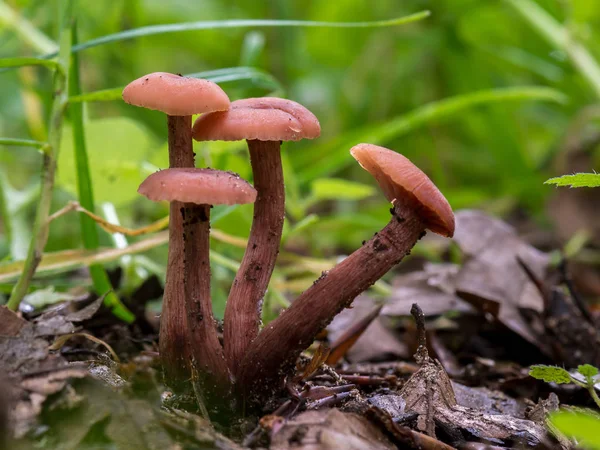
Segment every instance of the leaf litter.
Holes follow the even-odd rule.
[[[229,426],[210,424],[200,416],[192,398],[173,394],[163,386],[156,356],[156,323],[148,319],[144,304],[162,294],[154,279],[132,296],[139,321],[129,326],[118,323],[102,306],[102,298],[68,298],[58,305],[40,304],[42,311],[16,314],[0,306],[0,359],[1,375],[0,443],[10,435],[12,448],[21,449],[41,440],[51,448],[69,449],[90,448],[99,443],[116,449],[243,448],[382,448],[421,448],[426,449],[504,447],[537,448],[569,448],[571,441],[553,437],[546,426],[546,417],[563,403],[586,404],[581,388],[571,385],[548,385],[529,377],[525,366],[540,363],[573,366],[588,363],[598,365],[597,353],[587,343],[599,340],[596,319],[569,286],[566,269],[553,267],[550,256],[528,244],[507,224],[476,211],[458,211],[455,244],[462,254],[460,263],[425,263],[422,269],[395,276],[391,296],[380,301],[363,294],[331,323],[320,345],[307,350],[299,360],[297,376],[290,378],[286,390],[264,407],[262,418],[251,416]],[[415,323],[409,313],[414,302],[424,310]]]

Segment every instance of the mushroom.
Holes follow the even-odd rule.
[[[231,288],[227,302],[224,320],[224,342],[226,359],[234,376],[247,348],[258,334],[262,302],[278,255],[285,212],[285,196],[280,151],[281,141],[296,141],[304,138],[311,139],[320,136],[320,126],[316,117],[302,105],[289,100],[265,97],[244,99],[232,102],[228,111],[206,114],[197,119],[193,128],[193,138],[200,141],[219,140],[231,141],[246,139],[248,146],[254,179],[254,185],[258,192],[250,235],[242,262]]]
[[[219,341],[213,316],[210,292],[210,263],[209,259],[210,205],[221,204],[229,205],[251,203],[256,200],[256,190],[246,181],[233,173],[210,169],[182,168],[170,168],[151,174],[139,187],[138,192],[153,201],[167,201],[177,204],[179,208],[178,215],[182,218],[184,244],[182,287],[184,293],[186,317],[183,329],[187,330],[193,364],[200,377],[199,381],[208,395],[215,392],[225,392],[231,384],[228,368],[224,358],[223,349]],[[173,289],[173,285],[167,284],[166,289]]]
[[[390,222],[361,247],[319,278],[312,286],[305,291],[275,320],[265,327],[251,345],[239,368],[238,381],[246,396],[255,395],[251,400],[259,401],[280,387],[283,379],[292,368],[300,352],[310,345],[317,333],[322,329],[344,308],[349,306],[354,298],[374,283],[404,258],[427,229],[450,238],[454,232],[454,215],[448,202],[428,177],[405,157],[391,150],[369,144],[360,144],[351,149],[352,156],[375,177],[386,196],[392,203]]]
[[[191,115],[196,114],[224,110],[229,107],[230,101],[224,91],[216,84],[207,80],[192,78],[161,72],[156,72],[144,76],[133,81],[124,88],[122,96],[125,102],[138,106],[161,111],[167,114],[169,159],[170,168],[187,167],[191,168],[195,167],[191,129]],[[168,380],[172,383],[186,379],[190,376],[187,368],[190,352],[187,342],[185,320],[182,264],[184,251],[181,209],[183,205],[172,202],[170,208],[169,243],[165,290],[160,325],[159,345],[162,364]]]

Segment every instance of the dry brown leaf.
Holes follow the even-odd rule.
[[[512,330],[547,354],[551,354],[549,348],[532,329],[521,313],[520,309],[527,309],[542,313],[544,306],[543,298],[518,263],[517,257],[521,259],[538,277],[542,278],[549,263],[549,257],[520,239],[512,228],[503,222],[478,211],[464,210],[456,214],[456,232],[454,238],[467,259],[457,276],[456,285],[456,293],[481,311],[491,314],[507,327]]]
[[[377,361],[386,359],[390,357],[405,359],[410,356],[407,346],[397,338],[385,325],[381,317],[377,317],[372,322],[365,330],[358,340],[352,346],[346,353],[346,359],[351,362],[356,363],[368,361]],[[365,295],[361,295],[354,300],[352,308],[343,310],[331,323],[328,327],[329,337],[334,342],[340,338],[345,332],[359,322],[366,316],[373,311],[376,306],[371,298]]]
[[[331,350],[326,361],[328,365],[335,365],[340,359],[344,357],[349,350],[356,342],[360,338],[364,332],[378,316],[383,306],[377,306],[371,312],[349,326],[335,341],[331,343]]]
[[[356,414],[348,413],[343,413],[336,409],[308,411],[299,415],[293,420],[286,422],[272,438],[270,450],[286,450],[290,448],[301,450],[394,450],[398,447],[392,444],[381,430],[365,418]]]
[[[460,267],[454,264],[441,264],[425,263],[423,270],[400,275],[394,278],[392,294],[386,299],[386,303],[382,311],[382,315],[393,316],[406,316],[410,314],[410,310],[413,303],[418,303],[421,307],[426,316],[440,315],[452,310],[464,313],[475,313],[475,309],[471,305],[460,298],[455,293],[455,283]]]
[[[17,336],[22,328],[26,323],[26,321],[15,313],[4,306],[0,306],[0,337],[12,337]]]

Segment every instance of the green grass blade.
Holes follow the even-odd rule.
[[[30,147],[38,149],[45,153],[49,145],[47,142],[44,142],[26,139],[10,138],[0,138],[0,145],[13,146]]]
[[[270,74],[262,70],[250,67],[233,67],[184,75],[195,78],[203,78],[218,83],[234,82],[247,80],[255,87],[263,88],[269,91],[283,91],[283,87],[279,81]],[[88,102],[97,101],[112,101],[121,99],[122,92],[124,87],[107,89],[83,94],[74,95],[69,98],[70,103]]]
[[[240,54],[240,66],[252,66],[256,65],[259,57],[263,51],[265,46],[265,38],[264,33],[258,31],[253,31],[246,33]]]
[[[481,105],[499,102],[531,100],[567,103],[567,97],[559,91],[543,87],[513,87],[480,91],[444,99],[426,104],[404,115],[399,116],[381,124],[367,127],[347,133],[323,145],[317,150],[303,155],[299,153],[294,165],[299,168],[299,177],[302,182],[307,182],[316,178],[329,175],[353,163],[353,159],[349,157],[348,150],[353,146],[362,142],[377,144],[382,144],[406,134],[432,122],[460,118],[459,113],[470,108]],[[315,155],[321,155],[319,159],[315,159]]]
[[[53,52],[57,51],[58,45],[43,33],[30,22],[20,15],[16,10],[12,8],[2,0],[0,0],[0,24],[14,31],[20,38],[24,42],[37,51],[42,53]]]
[[[41,175],[40,194],[38,199],[33,228],[32,235],[22,273],[14,286],[6,306],[12,310],[17,310],[21,301],[30,288],[30,283],[35,273],[44,249],[47,243],[49,231],[49,225],[48,218],[50,210],[55,179],[56,163],[62,135],[62,127],[65,110],[68,100],[67,88],[72,46],[70,29],[61,27],[59,34],[60,48],[57,62],[61,68],[55,71],[53,91],[54,95],[50,116],[50,124],[48,134],[48,149],[44,154]]]
[[[147,36],[192,31],[237,28],[282,27],[340,28],[378,28],[398,26],[418,21],[426,18],[430,15],[430,11],[423,11],[410,15],[386,20],[366,22],[334,22],[320,21],[249,19],[210,21],[201,21],[159,25],[154,25],[136,28],[108,35],[82,43],[73,47],[72,51],[77,52],[99,46]],[[46,55],[50,57],[54,55]]]
[[[532,0],[506,0],[531,26],[539,32],[541,36],[554,46],[565,52],[582,75],[588,82],[595,92],[595,93],[600,98],[600,67],[598,63],[587,49],[575,40],[567,28],[558,22],[547,12],[542,7]]]
[[[15,68],[27,66],[43,66],[48,68],[52,70],[56,70],[59,66],[55,60],[31,57],[15,57],[11,58],[4,58],[0,59],[0,69],[11,68]]]
[[[69,116],[71,121],[75,154],[76,175],[78,190],[78,199],[80,204],[89,211],[95,211],[94,204],[93,190],[86,145],[83,112],[83,105],[79,103],[72,103],[69,108]],[[114,292],[111,284],[104,268],[98,264],[92,264],[89,268],[95,291],[100,295],[105,295],[104,304],[111,309],[116,316],[127,322],[132,322],[136,317],[124,306]],[[99,247],[99,239],[96,224],[91,218],[86,215],[80,214],[80,222],[83,242],[85,249],[94,250]],[[81,94],[78,55],[73,53],[69,81],[69,96]],[[73,44],[77,42],[76,23],[71,27]]]
[[[600,187],[600,174],[592,173],[576,173],[578,174],[567,175],[551,178],[544,182],[544,184],[553,184],[557,186],[563,187],[567,186],[568,187],[576,188],[585,187]]]

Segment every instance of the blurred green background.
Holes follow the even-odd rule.
[[[316,114],[323,128],[320,140],[284,144],[288,218],[284,254],[270,294],[282,301],[286,293],[299,291],[331,263],[324,259],[350,252],[387,222],[389,208],[370,176],[352,160],[347,150],[358,142],[375,142],[401,152],[428,173],[456,209],[475,206],[503,216],[519,213],[543,229],[551,225],[545,213],[548,197],[555,191],[542,182],[567,170],[561,159],[569,142],[579,142],[594,132],[594,114],[586,114],[599,96],[600,84],[593,71],[595,62],[573,60],[578,44],[593,58],[600,57],[600,2],[589,0],[522,0],[531,10],[515,8],[516,0],[380,0],[373,2],[358,0],[312,1],[186,0],[81,0],[75,4],[80,42],[136,27],[203,20],[258,19],[333,21],[378,21],[430,9],[432,16],[414,23],[393,27],[355,29],[268,27],[218,29],[156,35],[106,44],[79,52],[82,89],[84,93],[123,86],[147,72],[162,71],[184,74],[247,66],[245,79],[219,83],[232,99],[273,94],[301,102]],[[165,216],[169,210],[136,195],[137,186],[149,173],[167,166],[165,117],[161,113],[141,109],[116,101],[84,102],[85,125],[97,213],[128,227],[139,227]],[[0,233],[0,256],[6,264],[26,256],[38,192],[41,155],[30,148],[1,146],[0,171],[3,204]],[[45,140],[52,95],[52,74],[45,68],[30,67],[0,72],[0,136]],[[58,30],[58,0],[0,0],[0,57],[43,56],[51,45],[38,32],[55,41]],[[252,178],[244,144],[196,143],[197,165],[232,170]],[[108,269],[120,265],[127,269],[121,292],[128,293],[152,272],[163,279],[167,248],[164,244],[135,257],[107,262]],[[76,198],[73,138],[67,121],[64,131],[52,212]],[[215,309],[220,314],[236,261],[240,261],[243,249],[214,240]],[[82,248],[79,221],[72,213],[53,222],[46,252]],[[215,211],[214,228],[239,238],[248,235],[252,214],[251,206]],[[88,277],[59,271],[35,281],[36,288],[54,285],[60,292],[75,285],[90,286]],[[102,247],[127,245],[100,231]],[[12,281],[2,283],[3,293],[10,292]],[[22,17],[34,30],[18,22]],[[130,244],[143,238],[127,238]]]

